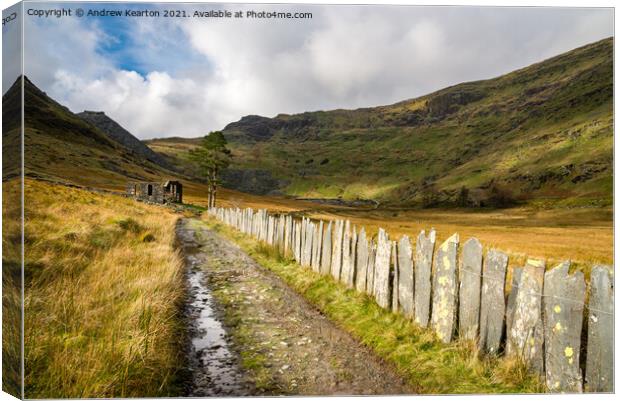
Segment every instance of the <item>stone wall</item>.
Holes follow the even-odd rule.
[[[171,192],[167,192],[162,182],[131,182],[126,185],[126,195],[141,201],[160,204],[177,202],[182,203],[182,186],[179,182],[176,189],[178,192],[173,193]]]
[[[159,203],[164,204],[164,190],[162,184],[158,182],[133,182],[128,184],[127,183],[126,191],[128,195],[138,200],[146,202]]]

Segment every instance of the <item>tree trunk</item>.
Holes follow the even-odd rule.
[[[212,189],[211,182],[209,182],[208,185],[208,190],[207,188],[208,194],[208,203],[207,207],[209,210],[212,206]]]
[[[216,204],[217,192],[217,169],[215,169],[213,175],[213,206],[214,208]]]

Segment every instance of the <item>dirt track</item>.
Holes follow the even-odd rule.
[[[258,264],[236,245],[192,220],[185,220],[179,225],[178,235],[183,247],[192,254],[194,269],[202,271],[206,286],[214,295],[213,307],[225,325],[231,362],[241,372],[243,378],[233,376],[237,382],[215,391],[209,388],[215,381],[203,376],[211,374],[203,367],[195,366],[193,395],[210,394],[235,395],[271,395],[282,394],[319,395],[410,394],[411,390],[391,368],[348,334],[330,321],[271,272]],[[246,369],[238,368],[243,359]]]

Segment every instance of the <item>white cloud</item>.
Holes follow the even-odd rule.
[[[53,97],[73,110],[103,110],[140,138],[168,136],[200,136],[248,114],[272,115],[330,108],[352,108],[390,103],[418,96],[459,82],[493,77],[613,34],[613,10],[575,9],[334,6],[277,6],[253,5],[254,9],[290,9],[313,12],[313,20],[303,20],[141,20],[130,28],[131,44],[120,53],[148,72],[143,75],[123,69],[118,60],[105,55],[98,48],[102,41],[115,41],[114,35],[104,26],[80,24],[78,19],[27,23],[27,75]]]
[[[46,89],[56,84],[56,76],[60,71],[89,79],[104,76],[116,70],[111,61],[96,52],[99,42],[111,40],[96,24],[92,24],[87,28],[80,24],[79,19],[66,18],[36,19],[26,16],[25,20],[24,51],[25,74],[32,78],[36,78],[36,83]]]
[[[130,131],[144,138],[165,136],[169,133],[184,136],[197,136],[204,133],[210,122],[209,114],[202,111],[208,98],[201,86],[191,79],[177,79],[164,72],[152,72],[143,77],[136,72],[118,70],[106,75],[104,79],[85,80],[73,74],[60,70],[56,75],[52,93],[67,94],[65,101],[71,105],[74,111],[89,110],[103,110]]]

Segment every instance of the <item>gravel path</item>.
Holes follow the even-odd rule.
[[[223,380],[220,376],[212,380],[203,376],[213,375],[213,369],[200,369],[200,362],[195,370],[193,395],[209,394],[236,395],[262,394],[267,395],[285,394],[320,395],[409,394],[411,390],[399,376],[383,361],[324,316],[274,274],[257,263],[235,244],[225,239],[196,220],[186,219],[179,224],[177,233],[191,271],[200,272],[205,285],[213,294],[214,302],[209,301],[209,308],[215,310],[227,331],[225,347],[229,347],[227,370],[231,365],[244,374],[241,380],[238,373],[227,371],[224,376],[233,378],[236,383],[229,383],[214,392],[208,387]],[[239,368],[242,360],[246,362],[246,369]]]

